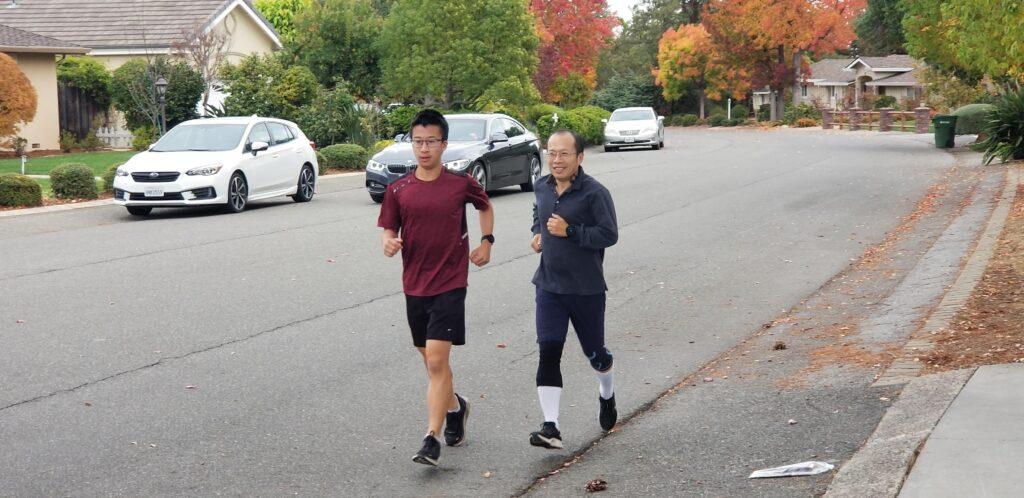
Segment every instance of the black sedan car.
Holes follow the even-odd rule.
[[[449,170],[471,174],[483,187],[486,192],[509,186],[518,186],[524,191],[532,191],[534,182],[540,178],[542,169],[540,143],[537,137],[516,120],[504,114],[459,114],[446,116],[449,126],[449,143],[441,159]],[[372,199],[379,203],[383,201],[385,189],[392,182],[415,169],[416,163],[409,136],[398,135],[395,143],[372,157],[366,167],[366,186]]]

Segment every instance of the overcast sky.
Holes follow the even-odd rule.
[[[641,2],[639,0],[606,0],[611,11],[626,21],[631,18],[631,7]]]

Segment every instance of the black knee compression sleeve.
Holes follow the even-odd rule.
[[[613,361],[612,354],[604,347],[602,347],[588,354],[588,359],[592,367],[596,370],[602,372],[606,371],[611,368]]]
[[[539,343],[539,360],[536,379],[537,386],[563,387],[560,369],[560,363],[564,342],[547,341]]]

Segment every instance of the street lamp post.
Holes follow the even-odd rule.
[[[161,124],[160,129],[160,135],[162,136],[166,131],[166,111],[165,96],[168,82],[160,75],[154,84],[156,89],[159,103]]]

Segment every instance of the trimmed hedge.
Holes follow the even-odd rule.
[[[113,184],[116,177],[116,171],[119,166],[124,163],[116,164],[110,167],[106,170],[102,176],[104,187],[104,192],[113,192]]]
[[[81,163],[68,163],[57,166],[50,173],[51,187],[56,198],[64,199],[94,199],[98,197],[98,191],[92,170],[86,165]]]
[[[560,115],[565,112],[560,107],[550,104],[542,104],[544,103],[530,106],[526,109],[526,114],[525,118],[528,123],[538,123],[541,117],[552,114],[557,113]]]
[[[365,148],[359,145],[353,144],[336,144],[321,149],[321,153],[324,159],[324,163],[327,168],[350,169],[359,169],[364,168],[368,160],[368,154]]]
[[[758,108],[756,112],[756,117],[757,121],[770,121],[770,104],[761,104]]]
[[[882,95],[875,101],[873,107],[876,111],[878,109],[889,108],[893,108],[897,105],[897,100],[894,96],[888,95]]]
[[[731,114],[734,119],[739,119],[745,121],[749,117],[750,113],[750,109],[743,105],[737,105],[732,107]]]
[[[315,153],[318,165],[318,175],[324,175],[327,171],[326,160],[321,152],[318,149]]]
[[[724,126],[730,120],[726,118],[724,114],[713,114],[707,121],[709,126],[714,127]]]
[[[387,125],[387,138],[393,138],[398,134],[405,134],[409,133],[409,127],[416,115],[425,108],[418,106],[402,106],[393,109],[384,114]]]
[[[581,136],[587,145],[596,145],[603,142],[604,123],[600,120],[609,118],[611,113],[601,108],[594,106],[584,106],[558,113],[559,119],[556,125],[551,114],[544,115],[537,122],[538,133],[545,141],[555,130],[566,129],[574,131]]]
[[[375,143],[373,147],[369,153],[369,157],[373,158],[372,157],[384,149],[395,143],[394,140],[380,140]]]
[[[0,206],[14,207],[21,206],[38,206],[42,204],[42,190],[40,185],[29,177],[14,173],[0,175]]]
[[[788,124],[793,125],[799,118],[811,118],[816,121],[821,119],[821,110],[811,104],[800,104],[796,106],[787,106],[783,114],[783,120]]]
[[[954,111],[951,115],[958,116],[955,133],[959,135],[976,134],[980,134],[983,130],[990,112],[995,108],[990,104],[969,104]]]

